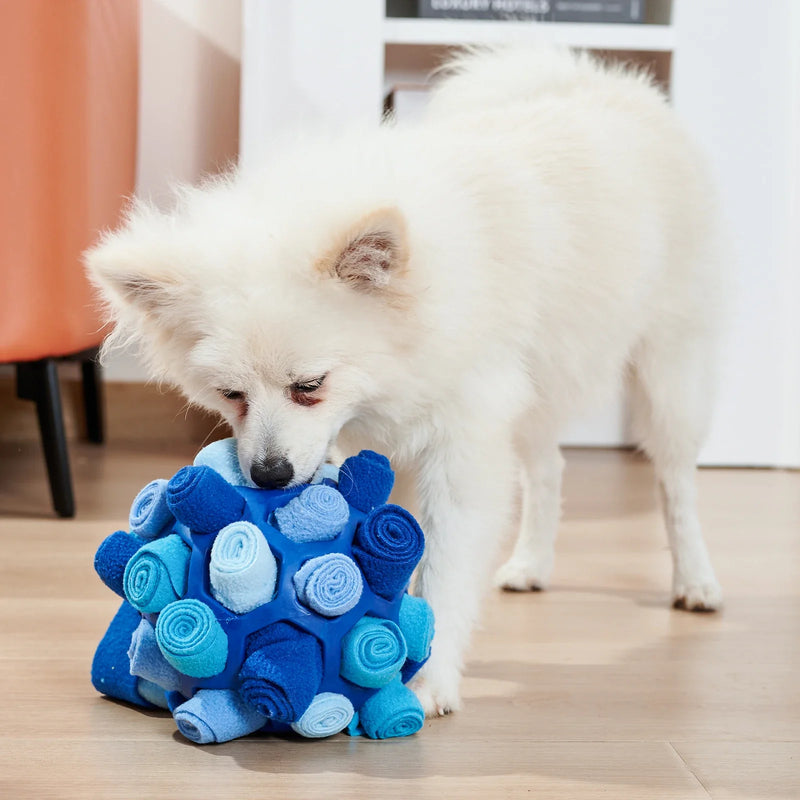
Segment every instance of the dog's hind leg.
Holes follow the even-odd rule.
[[[681,336],[677,341],[660,338],[642,343],[635,356],[637,382],[634,386],[634,429],[641,446],[653,461],[663,503],[663,510],[673,562],[672,602],[675,607],[695,611],[712,611],[721,606],[722,596],[703,537],[697,511],[696,460],[708,426],[714,393],[715,375],[712,343],[696,336],[690,339]]]
[[[564,462],[556,439],[550,435],[538,436],[527,430],[523,430],[518,437],[517,443],[521,467],[521,510],[517,540],[510,559],[495,573],[495,584],[503,589],[521,591],[545,589],[548,584],[554,564],[554,549],[561,509],[561,480]]]

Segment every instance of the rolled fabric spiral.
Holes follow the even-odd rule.
[[[397,505],[383,505],[371,511],[356,531],[352,551],[370,587],[376,594],[391,600],[405,588],[424,550],[424,536],[417,522],[409,512]]]
[[[347,727],[354,715],[354,708],[351,701],[346,697],[337,693],[326,692],[316,695],[310,705],[297,722],[291,724],[294,731],[307,738],[321,738],[333,735],[342,731]]]
[[[158,613],[168,604],[182,597],[186,592],[191,550],[176,533],[169,536],[150,542],[139,549],[128,562],[123,577],[123,583],[125,595],[129,602],[138,610],[145,613]]]
[[[209,570],[211,588],[214,598],[227,608],[238,614],[244,614],[270,601],[274,594],[277,576],[277,562],[264,536],[255,524],[241,520],[225,526],[215,538],[211,551]]]
[[[193,465],[198,467],[207,466],[219,473],[228,483],[237,486],[256,488],[256,484],[244,474],[239,463],[236,439],[231,437],[213,442],[200,450],[194,460]]]
[[[349,518],[349,508],[346,500],[335,488],[325,485],[311,485],[286,505],[275,510],[275,518],[278,528],[284,536],[298,543],[333,540],[344,528]]]
[[[146,485],[137,495],[132,504],[129,515],[130,532],[147,540],[155,539],[167,530],[174,521],[174,517],[167,504],[167,481],[163,479],[157,479]]]
[[[398,623],[408,647],[408,658],[416,662],[422,662],[429,656],[431,645],[434,635],[434,616],[431,607],[424,599],[407,594],[402,597]]]
[[[293,581],[299,600],[305,605],[325,617],[332,617],[344,614],[357,604],[363,591],[363,581],[361,572],[352,559],[342,553],[331,553],[308,560],[294,575]]]
[[[180,687],[180,675],[174,667],[166,660],[157,643],[155,629],[147,619],[142,618],[137,628],[133,633],[128,651],[128,656],[130,664],[130,673],[158,686],[165,691],[177,691]]]
[[[203,603],[194,599],[184,599],[171,603],[161,611],[156,624],[156,637],[158,645],[166,660],[178,671],[189,676],[199,678],[213,677],[223,671],[226,664],[228,652],[228,641],[226,635],[211,609]]]
[[[96,553],[94,561],[94,568],[104,584],[121,597],[125,598],[124,585],[124,575],[127,564],[134,555],[145,543],[142,539],[122,531],[117,531],[106,538],[101,544]]]
[[[283,722],[295,722],[304,713],[318,691],[322,680],[323,667],[321,646],[317,638],[285,622],[276,622],[258,631],[250,636],[247,643],[246,657],[239,674],[242,695],[249,704],[270,719]]]
[[[180,732],[188,739],[198,744],[221,743],[258,731],[267,722],[266,718],[247,704],[238,692],[227,690],[201,689],[196,692],[193,697],[173,710],[173,716]]]
[[[369,450],[362,450],[357,456],[346,458],[339,471],[338,488],[349,504],[365,513],[385,503],[389,498],[394,482],[394,475],[388,459],[384,456]]]
[[[368,688],[379,688],[386,685],[399,675],[407,656],[406,643],[399,627],[390,620],[373,617],[364,617],[359,620],[342,640],[342,652],[340,673],[343,677],[357,685]]]
[[[359,724],[368,737],[381,739],[407,736],[417,732],[424,725],[424,711],[415,694],[402,684],[399,678],[382,688],[365,702],[359,711]]]
[[[167,503],[175,517],[194,532],[203,533],[216,533],[228,524],[242,518],[246,504],[244,499],[219,473],[207,466],[181,468],[170,480],[167,487]]]

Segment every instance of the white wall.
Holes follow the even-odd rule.
[[[711,434],[701,456],[701,463],[711,465],[800,466],[800,206],[800,160],[797,155],[800,129],[800,3],[787,0],[771,0],[769,13],[753,14],[751,0],[681,0],[675,4],[676,50],[673,62],[672,91],[675,106],[709,154],[717,173],[732,257],[729,269],[732,283],[738,284],[737,301],[724,355],[724,369]]]
[[[195,181],[205,173],[216,171],[237,158],[239,134],[239,101],[241,34],[241,0],[142,0],[141,17],[138,164],[137,169],[137,193],[148,197],[161,206],[169,202],[169,184],[177,181]],[[146,377],[131,353],[121,353],[110,359],[106,369],[106,380],[141,381]]]

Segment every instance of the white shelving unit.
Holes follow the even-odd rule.
[[[242,108],[240,157],[245,164],[258,157],[279,134],[293,127],[318,123],[335,125],[359,117],[379,118],[387,87],[395,80],[424,81],[445,48],[467,44],[496,43],[509,40],[551,43],[573,47],[630,53],[669,54],[675,47],[675,28],[669,24],[614,25],[505,21],[455,20],[386,17],[383,0],[343,0],[333,3],[328,0],[243,0]],[[669,19],[670,0],[650,0],[661,8],[660,18]]]
[[[607,25],[418,19],[386,16],[382,0],[244,0],[240,161],[247,170],[296,127],[341,125],[358,117],[379,120],[387,87],[396,81],[421,81],[448,46],[508,40],[543,41],[578,48],[619,52],[621,57],[653,63],[658,78],[668,85],[675,109],[710,155],[724,200],[732,248],[739,258],[731,263],[731,281],[741,284],[743,301],[734,320],[714,428],[702,458],[703,463],[800,466],[800,159],[797,152],[800,129],[800,1],[770,0],[769,9],[753,11],[751,0],[648,0],[652,22],[636,25]],[[573,429],[567,442],[611,445],[625,441],[625,409],[621,400]]]
[[[382,28],[382,38],[386,45],[418,45],[457,46],[465,43],[478,44],[493,44],[511,39],[534,42],[543,42],[579,48],[592,49],[653,51],[671,51],[674,46],[674,31],[671,25],[639,24],[581,24],[575,23],[429,19],[399,18],[385,18]]]

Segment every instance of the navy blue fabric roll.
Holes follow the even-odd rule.
[[[385,505],[372,510],[356,531],[352,551],[371,589],[385,599],[392,599],[405,588],[424,551],[424,536],[417,522],[409,512],[397,505]]]
[[[387,502],[394,483],[394,473],[391,468],[389,460],[384,456],[369,450],[362,450],[357,456],[346,458],[339,471],[338,486],[339,491],[352,506],[365,513]]]
[[[303,715],[319,690],[323,669],[321,645],[315,637],[285,622],[276,622],[251,635],[248,641],[247,656],[240,672],[242,697],[256,710],[271,720],[283,722],[295,722]]]
[[[123,585],[124,572],[128,562],[145,542],[137,537],[122,531],[117,531],[106,538],[99,547],[96,553],[94,561],[94,568],[104,584],[121,597],[125,597]]]
[[[100,693],[147,708],[152,708],[153,704],[144,699],[137,691],[139,678],[131,674],[128,651],[132,636],[142,620],[141,614],[125,601],[120,607],[95,652],[91,669],[92,684]]]
[[[215,533],[230,523],[241,519],[246,505],[244,498],[216,471],[206,466],[187,466],[178,471],[169,482],[167,489],[167,502],[170,509],[177,519],[193,531],[201,533]]]

